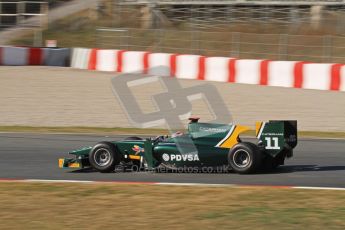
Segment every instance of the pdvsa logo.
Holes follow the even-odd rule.
[[[198,154],[169,154],[165,153],[162,155],[162,159],[165,161],[199,161],[199,159]]]

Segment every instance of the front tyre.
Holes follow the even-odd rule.
[[[262,159],[261,158],[261,153],[259,149],[255,144],[247,142],[243,142],[235,145],[230,151],[228,155],[228,161],[230,166],[236,173],[245,174],[252,173],[259,169],[260,168]]]
[[[97,144],[96,144],[91,150],[89,154],[89,160],[91,167],[102,173],[106,173],[114,171],[116,164],[117,166],[120,162],[120,157],[116,149],[115,145],[109,142],[101,142]]]

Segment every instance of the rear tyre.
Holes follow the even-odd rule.
[[[228,161],[230,166],[236,173],[245,174],[252,173],[254,172],[260,168],[262,159],[261,152],[257,146],[255,144],[247,142],[243,142],[235,145],[230,151],[228,155]]]
[[[117,166],[120,162],[120,156],[117,151],[115,145],[109,142],[100,142],[93,147],[89,154],[89,160],[91,167],[102,173],[106,173],[114,171],[116,164]]]

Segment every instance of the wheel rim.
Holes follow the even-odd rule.
[[[111,160],[111,156],[110,152],[106,149],[105,148],[101,148],[97,150],[94,155],[94,161],[97,165],[102,167],[108,165]]]
[[[244,168],[248,166],[250,164],[251,160],[250,154],[245,150],[241,149],[239,150],[237,150],[233,155],[233,162],[236,166],[240,168]]]

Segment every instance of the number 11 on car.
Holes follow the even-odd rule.
[[[265,137],[265,140],[267,144],[266,145],[266,149],[280,149],[280,148],[278,144],[278,137]]]

